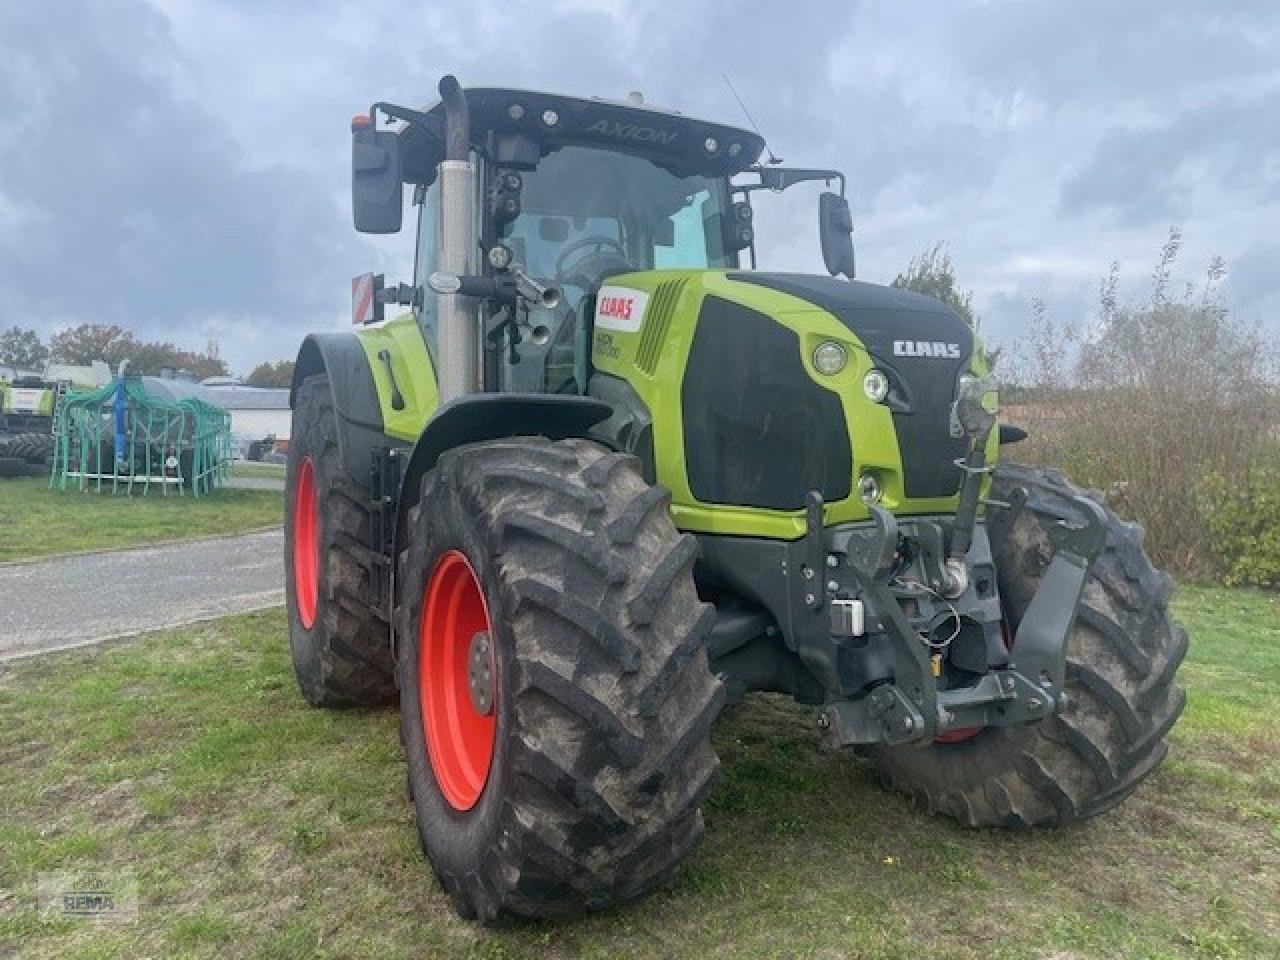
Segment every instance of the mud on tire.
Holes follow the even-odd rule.
[[[1173,680],[1188,647],[1187,633],[1171,621],[1167,607],[1174,581],[1153,567],[1142,550],[1142,529],[1108,511],[1105,547],[1090,568],[1067,653],[1066,686],[1069,708],[1062,714],[1032,726],[987,728],[966,741],[923,748],[878,748],[872,753],[887,785],[912,797],[920,808],[948,815],[969,826],[1064,824],[1095,816],[1121,803],[1159,766],[1168,751],[1164,739],[1184,707],[1185,695]],[[1017,486],[1028,490],[1027,506],[1017,512],[989,509],[988,526],[1005,612],[1011,631],[1015,630],[1052,556],[1043,516],[1031,509],[1038,504],[1070,515],[1070,497],[1085,493],[1069,484],[1058,471],[1002,463],[995,474],[991,498],[1005,501]]]
[[[301,691],[311,705],[331,707],[373,706],[395,701],[394,668],[386,622],[378,618],[367,602],[373,591],[372,568],[374,554],[367,544],[370,527],[366,492],[346,473],[338,449],[335,417],[327,375],[309,376],[297,391],[288,458],[285,505],[285,548],[286,592],[292,660]],[[319,572],[314,621],[308,629],[300,616],[294,553],[296,530],[295,506],[302,465],[309,459],[315,491]]]
[[[584,441],[513,437],[451,450],[425,478],[408,520],[408,547],[399,555],[398,665],[410,789],[423,849],[460,914],[490,923],[506,913],[539,916],[573,914],[629,900],[664,882],[704,831],[700,808],[719,764],[708,739],[724,690],[709,672],[703,645],[714,611],[698,600],[691,576],[697,541],[673,529],[666,490],[646,485],[635,459]],[[431,767],[420,698],[419,651],[425,587],[442,555],[462,551],[483,591],[495,644],[495,740],[487,780],[473,807],[462,812],[447,802]]]

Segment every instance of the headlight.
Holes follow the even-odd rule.
[[[828,376],[835,375],[844,369],[848,359],[846,349],[835,341],[824,341],[814,351],[813,358],[813,365],[821,373]]]
[[[888,395],[890,387],[889,379],[884,372],[872,367],[863,378],[864,392],[868,399],[876,403],[882,403]]]

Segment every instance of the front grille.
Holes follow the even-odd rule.
[[[651,376],[655,371],[660,351],[665,339],[679,297],[687,283],[687,276],[660,283],[655,290],[646,313],[636,356],[636,366]]]
[[[803,509],[805,494],[817,489],[828,502],[848,498],[852,480],[852,449],[840,399],[837,394],[816,384],[803,367],[797,335],[765,314],[711,295],[703,301],[684,377],[681,394],[685,457],[691,492],[701,502],[790,510]]]

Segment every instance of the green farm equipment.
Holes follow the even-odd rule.
[[[0,380],[0,458],[27,472],[43,473],[54,446],[52,429],[58,386],[37,376],[16,377],[12,382]]]
[[[231,473],[230,412],[201,398],[199,384],[165,378],[124,376],[123,369],[114,381],[94,389],[66,391],[57,407],[50,487],[61,489],[132,494],[192,492],[195,496],[214,491]]]
[[[708,734],[723,705],[753,691],[783,692],[811,706],[829,743],[862,750],[890,786],[967,826],[1070,824],[1120,804],[1165,758],[1165,736],[1184,705],[1175,675],[1188,641],[1167,615],[1172,582],[1144,557],[1141,532],[1053,471],[1002,462],[999,451],[1026,433],[998,421],[995,384],[977,336],[948,306],[910,292],[854,281],[852,225],[841,172],[761,163],[758,134],[645,105],[505,89],[466,89],[445,77],[437,104],[423,111],[380,102],[352,121],[354,226],[365,233],[399,232],[406,184],[418,213],[413,283],[388,285],[370,274],[353,281],[354,331],[307,336],[296,359],[287,485],[285,562],[291,651],[301,691],[311,704],[340,707],[399,701],[410,791],[424,852],[460,913],[488,923],[505,914],[555,916],[610,906],[660,885],[698,840],[717,762]],[[753,197],[819,181],[819,235],[828,276],[775,273],[755,269]]]

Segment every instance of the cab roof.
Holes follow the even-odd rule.
[[[481,87],[463,89],[470,116],[471,141],[499,163],[516,167],[533,165],[541,156],[568,144],[592,146],[641,155],[682,169],[714,176],[732,175],[755,164],[765,143],[759,134],[728,125],[704,121],[649,104],[592,97],[582,98],[537,91]],[[437,101],[424,112],[443,126],[444,107]],[[416,131],[430,141],[433,131]],[[412,124],[404,132],[414,136]]]

